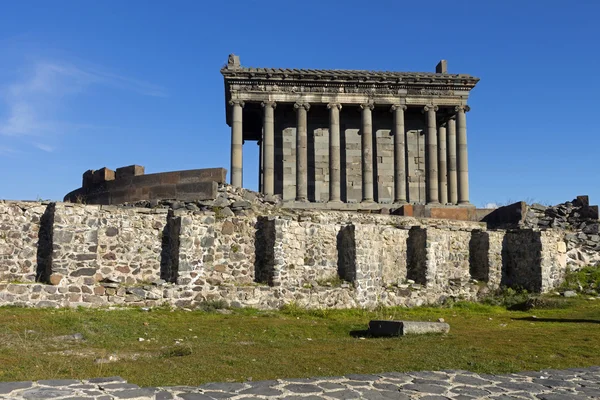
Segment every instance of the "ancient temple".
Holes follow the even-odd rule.
[[[435,73],[346,70],[323,70],[243,67],[238,56],[230,55],[227,64],[221,71],[225,80],[226,120],[231,129],[231,185],[242,187],[242,169],[243,143],[257,141],[260,149],[259,190],[266,195],[279,195],[288,202],[379,203],[446,205],[469,205],[469,195],[466,114],[469,109],[467,102],[469,94],[480,79],[469,75],[448,73],[446,60],[439,61]]]

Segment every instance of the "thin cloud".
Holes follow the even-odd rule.
[[[34,143],[35,147],[43,151],[48,152],[53,152],[55,149],[55,147],[48,145],[40,143]]]
[[[1,93],[7,110],[6,115],[0,119],[0,134],[5,136],[30,137],[48,137],[60,133],[77,131],[95,126],[88,124],[74,123],[56,118],[61,107],[65,105],[69,98],[75,97],[93,85],[102,85],[136,93],[145,96],[166,97],[167,93],[162,87],[138,80],[105,71],[99,67],[83,67],[67,63],[43,61],[35,64],[21,80],[9,84]],[[49,151],[50,146],[31,143],[35,146],[45,151]]]

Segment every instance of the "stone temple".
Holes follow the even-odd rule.
[[[359,203],[366,205],[391,203],[400,205],[409,203],[437,207],[469,204],[469,194],[466,115],[468,95],[480,79],[469,75],[448,73],[446,60],[439,61],[435,72],[395,72],[351,70],[326,70],[243,67],[237,55],[230,55],[226,66],[221,69],[225,84],[226,120],[231,129],[231,185],[242,187],[243,144],[247,141],[256,141],[259,147],[259,190],[266,195],[279,195],[289,205],[320,203],[334,207],[343,203]]]

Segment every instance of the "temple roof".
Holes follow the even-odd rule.
[[[466,74],[456,74],[425,72],[405,72],[383,71],[353,70],[337,70],[273,68],[242,67],[239,62],[239,57],[231,55],[228,64],[220,70],[226,80],[248,80],[293,81],[355,83],[386,83],[438,85],[462,86],[469,89],[473,88],[480,79]]]

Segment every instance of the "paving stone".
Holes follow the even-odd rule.
[[[473,386],[477,386],[488,385],[492,383],[491,381],[480,378],[473,376],[456,375],[453,380],[455,384],[456,383]]]
[[[309,395],[311,396],[300,396],[295,395],[291,396],[282,397],[279,399],[286,400],[323,400],[323,398],[319,396]]]
[[[425,379],[418,378],[413,380],[413,383],[416,384],[437,385],[444,386],[451,386],[453,385],[449,382],[444,380],[441,380]]]
[[[214,390],[230,392],[235,392],[243,389],[247,387],[247,385],[242,383],[218,383],[209,383],[198,387],[203,390]]]
[[[57,380],[41,380],[36,382],[40,385],[47,386],[66,386],[73,385],[81,383],[82,382],[78,380],[68,379],[59,379]]]
[[[372,382],[370,381],[351,380],[344,382],[344,384],[349,386],[356,387],[361,387],[370,386]]]
[[[387,391],[398,391],[399,387],[399,386],[394,384],[388,383],[374,383],[372,386],[377,389]]]
[[[360,393],[352,390],[346,389],[344,390],[334,391],[330,392],[326,392],[325,395],[336,399],[344,400],[353,399],[357,399],[361,397]]]
[[[538,399],[543,400],[580,400],[582,397],[578,395],[570,394],[569,394],[568,394],[546,393],[548,394],[541,394],[536,396]]]
[[[211,397],[211,398],[218,399],[225,399],[237,396],[237,394],[233,392],[229,393],[229,392],[209,391],[205,391],[202,393]]]
[[[144,398],[148,398],[154,395],[155,390],[146,388],[140,389],[134,389],[112,392],[111,395],[118,399],[129,399]]]
[[[412,372],[408,375],[410,375],[416,378],[427,379],[446,379],[448,378],[448,374],[444,372],[432,371],[418,371],[416,372]]]
[[[10,393],[15,390],[24,389],[32,387],[33,383],[34,382],[28,381],[24,381],[22,382],[0,382],[0,394],[6,394]]]
[[[422,393],[426,393],[439,394],[445,393],[448,389],[445,387],[436,385],[422,384],[407,384],[409,385],[405,385],[401,388],[404,390],[411,390]]]
[[[432,395],[428,395],[426,396],[420,397],[421,400],[450,400],[450,398],[444,396]]]
[[[558,387],[568,388],[572,388],[578,386],[573,382],[564,380],[554,379],[533,379],[532,382],[535,383],[545,386],[553,388]]]
[[[213,400],[211,397],[204,394],[198,393],[186,393],[184,394],[180,394],[178,395],[181,399],[186,400]]]
[[[98,378],[88,379],[87,382],[94,383],[101,383],[120,382],[127,382],[122,377],[116,376],[112,376],[114,377],[108,377]]]
[[[389,372],[391,373],[386,373],[380,374],[378,375],[382,378],[389,378],[401,380],[409,380],[413,379],[411,376],[405,373],[393,372]]]
[[[258,385],[260,386],[255,386],[248,389],[242,390],[244,391],[239,392],[239,394],[248,394],[264,396],[274,396],[281,395],[283,391],[276,389],[272,388],[268,386],[262,386]]]
[[[532,383],[526,382],[502,382],[496,386],[515,391],[522,391],[534,393],[540,393],[546,390],[544,386]]]
[[[288,390],[294,393],[313,393],[322,392],[323,390],[317,386],[316,385],[306,384],[290,384],[285,386],[284,385],[283,389]]]
[[[172,393],[165,391],[160,391],[155,394],[155,400],[170,400],[174,399],[174,395]]]
[[[137,385],[124,382],[121,382],[117,383],[113,383],[103,384],[99,385],[101,389],[106,390],[114,390],[135,389],[139,389],[139,386]]]
[[[268,380],[266,381],[259,381],[247,382],[247,384],[253,387],[262,386],[260,387],[268,386],[270,387],[275,386],[280,384],[280,382],[276,380]]]
[[[359,374],[348,374],[350,375],[345,375],[345,378],[355,381],[375,381],[381,378],[377,375]]]
[[[347,387],[342,384],[337,382],[322,382],[318,384],[318,386],[326,390],[328,390],[343,389]]]
[[[77,394],[72,390],[51,388],[32,388],[18,394],[24,399],[30,400],[45,399],[49,399],[61,397],[71,396]]]
[[[470,387],[466,386],[458,386],[460,387],[455,387],[450,389],[451,392],[459,395],[463,395],[477,397],[482,397],[487,396],[491,393],[481,388]]]
[[[314,378],[297,378],[293,379],[285,379],[285,382],[288,383],[314,383],[319,381],[322,379]]]

